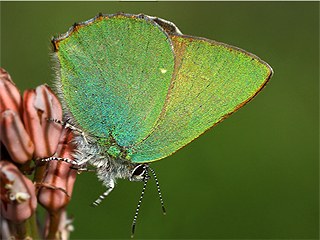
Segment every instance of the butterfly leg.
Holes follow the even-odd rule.
[[[105,198],[106,197],[108,196],[110,192],[114,189],[115,185],[114,181],[112,180],[110,180],[110,183],[108,185],[109,188],[101,195],[100,195],[98,199],[93,202],[93,206],[97,206],[101,204],[101,203]]]
[[[88,169],[87,167],[83,166],[83,163],[74,161],[67,158],[53,157],[48,157],[50,158],[41,159],[41,161],[49,162],[50,161],[61,161],[69,163],[74,165],[69,168],[76,170],[78,174],[81,174],[83,172],[96,172],[96,170],[94,169]],[[78,167],[75,167],[76,166]]]
[[[51,121],[61,125],[65,128],[67,128],[73,131],[75,131],[79,133],[80,133],[80,134],[83,138],[86,144],[88,144],[88,142],[84,132],[80,129],[72,125],[66,121],[66,122],[56,119],[50,118],[48,118],[48,121]]]
[[[77,170],[78,174],[82,173],[83,172],[96,172],[96,170],[94,169],[90,169],[86,167],[76,167],[72,166],[69,168],[76,170]],[[78,165],[80,165],[79,163]]]
[[[45,162],[54,161],[61,161],[69,163],[75,165],[79,166],[80,164],[77,162],[73,160],[67,159],[69,158],[54,157],[49,157],[47,158],[42,159],[40,160]]]

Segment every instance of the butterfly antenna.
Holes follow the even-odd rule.
[[[135,229],[136,224],[138,215],[139,214],[139,210],[142,202],[147,184],[147,183],[149,179],[148,171],[146,169],[144,179],[144,183],[142,191],[140,197],[136,210],[133,221],[132,226],[131,234],[131,238],[133,238],[134,237]],[[146,165],[145,168],[148,168],[148,165]]]
[[[159,197],[162,209],[164,215],[166,215],[166,210],[164,206],[164,202],[162,196],[159,183],[155,172],[153,169],[149,167],[150,170],[155,180],[156,184]]]

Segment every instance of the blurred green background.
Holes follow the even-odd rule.
[[[172,21],[186,34],[205,37],[240,47],[256,54],[272,66],[276,73],[265,89],[250,103],[234,115],[167,159],[151,164],[158,174],[167,210],[167,216],[163,217],[154,182],[150,182],[141,208],[136,231],[136,239],[296,239],[319,239],[318,177],[319,119],[319,2],[130,2],[1,2],[1,66],[11,73],[13,79],[21,90],[52,82],[53,76],[50,59],[51,46],[50,42],[51,36],[66,32],[74,22],[87,20],[100,12],[113,13],[121,11],[131,13],[143,13]],[[118,186],[98,209],[89,206],[104,189],[91,172],[79,175],[68,211],[74,218],[75,230],[72,234],[72,239],[108,239],[129,238],[131,224],[143,183],[118,182]]]

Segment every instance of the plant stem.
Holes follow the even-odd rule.
[[[48,236],[45,238],[50,239],[60,239],[59,236],[59,226],[61,217],[61,213],[65,210],[64,209],[60,209],[60,210],[53,212],[48,212],[49,216],[49,219]]]
[[[31,237],[31,239],[41,239],[41,237],[39,233],[39,230],[36,217],[36,214],[33,214],[26,222],[26,228],[27,232],[26,233],[28,237]]]

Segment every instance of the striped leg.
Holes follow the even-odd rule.
[[[70,168],[76,170],[77,170],[78,174],[82,173],[83,172],[96,172],[96,170],[94,169],[89,169],[86,167],[75,167],[71,166]],[[78,165],[80,165],[79,163]]]
[[[65,128],[69,128],[70,130],[75,131],[81,134],[86,144],[88,144],[88,142],[84,132],[81,129],[77,128],[66,121],[66,122],[56,119],[50,118],[48,118],[48,121],[51,121],[61,125]]]
[[[95,206],[97,206],[101,204],[101,203],[105,198],[106,197],[108,196],[110,192],[114,189],[115,185],[113,180],[111,180],[109,184],[109,187],[107,191],[106,191],[101,195],[100,195],[98,199],[94,201],[92,205]]]
[[[50,161],[61,161],[69,163],[75,165],[79,165],[78,162],[77,162],[73,160],[71,160],[67,158],[54,157],[51,157],[47,158],[41,159],[41,161],[49,162]]]

